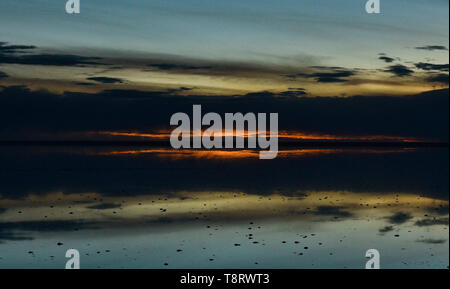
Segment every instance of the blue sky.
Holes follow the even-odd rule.
[[[279,1],[257,0],[197,1],[175,0],[168,1],[148,0],[81,0],[81,15],[67,15],[64,10],[65,4],[62,0],[1,0],[0,34],[5,41],[16,43],[27,43],[49,48],[68,49],[96,48],[135,52],[165,53],[198,57],[268,61],[283,61],[279,58],[314,57],[326,57],[336,64],[354,62],[368,64],[368,58],[380,52],[400,54],[414,59],[420,54],[410,48],[420,45],[437,44],[444,45],[448,43],[448,0],[381,0],[382,15],[369,15],[364,11],[365,0],[345,0],[335,1],[313,0],[283,0]]]
[[[1,0],[0,5],[0,41],[16,44],[34,45],[38,47],[35,51],[115,58],[114,64],[122,65],[123,70],[110,71],[104,76],[127,79],[127,84],[135,87],[176,86],[196,87],[195,93],[229,93],[265,91],[281,91],[291,87],[302,87],[317,95],[381,94],[392,93],[402,94],[429,90],[436,83],[426,83],[423,79],[429,77],[430,71],[418,70],[415,65],[422,62],[449,66],[448,49],[434,50],[415,49],[422,46],[437,45],[448,48],[449,37],[448,20],[449,0],[381,0],[381,14],[367,14],[364,7],[367,0],[281,0],[277,1],[261,0],[107,0],[81,0],[81,15],[66,15],[64,0]],[[13,79],[46,78],[54,82],[67,75],[76,80],[95,75],[105,70],[58,69],[52,68],[42,75],[42,68],[20,67],[3,64],[2,71],[10,76],[7,80],[12,83]],[[155,71],[146,74],[144,60],[157,59],[153,62],[176,61],[222,65],[220,73],[177,73],[165,71],[156,76]],[[335,73],[335,67],[352,70],[352,76],[358,75],[351,84],[355,87],[344,86],[341,80],[326,83],[322,82],[320,87],[310,82],[315,72],[305,71],[311,67],[321,67]],[[393,65],[401,65],[400,69],[409,69],[415,72],[408,75],[392,75]],[[396,61],[388,63],[379,60],[380,52]],[[310,75],[305,77],[297,77],[298,83],[292,83],[292,77],[286,81],[286,75]],[[69,84],[59,82],[60,91],[69,89]],[[258,66],[263,66],[257,74]],[[39,85],[44,86],[44,79]],[[267,76],[268,71],[274,75]]]

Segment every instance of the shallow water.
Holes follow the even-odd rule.
[[[91,147],[2,146],[0,150],[0,268],[65,268],[65,250],[72,248],[80,251],[82,268],[365,268],[365,251],[374,248],[381,253],[381,268],[447,268],[449,259],[448,206],[448,149],[399,149],[293,150],[282,152],[276,160],[259,160],[254,153],[179,153],[143,148]]]

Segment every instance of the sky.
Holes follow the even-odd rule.
[[[18,94],[17,86],[26,91],[22,95],[37,93],[48,101],[58,95],[71,96],[75,102],[84,103],[86,94],[92,95],[92,99],[103,98],[106,90],[135,99],[129,94],[145,92],[145,97],[189,97],[210,98],[220,103],[225,100],[242,97],[274,101],[283,98],[317,98],[317,103],[324,103],[324,97],[352,98],[358,96],[392,97],[417,95],[428,91],[448,88],[449,54],[449,2],[445,0],[399,0],[393,1],[381,0],[381,14],[366,14],[364,0],[345,0],[335,1],[313,0],[177,1],[137,0],[121,1],[81,0],[81,14],[68,15],[65,11],[65,1],[49,0],[1,0],[0,7],[0,82],[6,101],[11,102],[10,95]],[[104,104],[92,103],[87,106],[111,107],[107,100]],[[351,110],[344,109],[342,114],[357,114],[355,105]],[[406,135],[407,137],[424,136],[423,127],[420,133]],[[438,118],[448,120],[448,109]],[[321,129],[323,133],[332,133],[335,128]],[[403,131],[390,128],[385,130],[390,133]],[[142,126],[130,122],[129,129]],[[404,114],[397,111],[397,118],[404,119]],[[422,114],[417,108],[407,112]],[[428,115],[422,115],[416,119],[429,119]],[[325,111],[330,111],[332,105],[325,105]],[[447,102],[444,91],[440,99]],[[378,127],[373,133],[384,133]],[[46,91],[50,95],[43,96],[41,91]],[[448,135],[448,131],[437,135]],[[127,116],[136,112],[128,111]],[[135,102],[130,106],[140,106]]]
[[[417,47],[438,46],[448,47],[448,1],[443,0],[425,1],[382,1],[382,14],[367,14],[364,9],[365,1],[284,0],[280,1],[148,1],[138,0],[124,1],[112,0],[107,2],[98,0],[81,1],[81,15],[66,15],[64,1],[20,1],[6,0],[1,3],[0,35],[3,41],[13,45],[36,45],[41,51],[89,56],[106,57],[109,63],[121,65],[121,70],[107,73],[116,77],[128,79],[130,85],[149,88],[161,84],[174,87],[178,85],[198,86],[197,91],[208,94],[221,93],[226,91],[245,92],[263,90],[281,90],[304,83],[314,95],[336,95],[352,93],[403,93],[407,90],[417,92],[441,83],[424,83],[423,70],[418,69],[417,75],[406,81],[404,76],[393,80],[388,67],[396,64],[414,68],[414,63],[448,64],[448,51],[416,49]],[[349,70],[358,89],[346,87],[339,81],[318,86],[309,77],[288,77],[302,72],[311,67],[338,67]],[[63,80],[83,78],[83,73],[99,73],[98,69],[80,69],[68,71],[62,68],[48,72],[46,76],[42,76],[41,69],[23,71],[24,67],[6,68],[4,73],[31,78],[39,76],[45,80],[59,78]],[[211,77],[209,71],[178,71],[167,76],[167,71],[143,71],[144,62],[186,62],[203,66],[222,66],[217,77]],[[390,62],[379,59],[381,53],[385,53],[387,57],[401,60]],[[251,74],[245,79],[233,79],[236,74]],[[398,81],[407,82],[401,87],[397,86]],[[336,73],[332,68],[326,71]]]
[[[81,14],[70,16],[65,13],[64,1],[50,0],[25,0],[18,3],[13,0],[3,0],[2,7],[1,33],[10,42],[21,43],[26,42],[43,47],[61,49],[80,49],[118,50],[122,52],[165,53],[200,58],[215,58],[242,60],[256,59],[261,61],[274,60],[302,55],[308,56],[337,58],[335,65],[349,64],[367,67],[371,58],[382,50],[387,53],[399,54],[412,58],[420,57],[421,53],[405,49],[423,45],[448,43],[448,0],[382,1],[382,15],[368,15],[364,9],[365,0],[345,0],[341,1],[307,0],[258,1],[253,0],[237,1],[172,1],[139,0],[121,1],[81,0]],[[437,60],[445,60],[442,55]]]

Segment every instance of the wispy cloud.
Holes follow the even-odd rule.
[[[285,76],[290,79],[303,78],[311,78],[315,79],[319,83],[332,83],[347,82],[348,78],[355,75],[357,71],[339,67],[310,67],[310,69],[317,70],[317,69],[322,71],[310,73],[304,73],[290,74]]]
[[[38,47],[30,45],[6,45],[6,42],[0,42],[0,64],[11,64],[34,65],[59,66],[93,65],[94,64],[99,65],[100,63],[96,62],[101,59],[98,57],[87,57],[78,55],[66,54],[40,54],[42,53],[33,54],[34,50]]]
[[[110,203],[104,203],[100,204],[87,207],[88,209],[103,210],[113,209],[120,208],[121,206],[120,204]]]
[[[449,219],[448,217],[446,218],[442,218],[424,219],[420,220],[415,223],[415,225],[421,227],[425,227],[439,225],[449,225]]]
[[[444,244],[448,241],[444,239],[420,239],[415,242],[430,244]]]
[[[123,79],[108,77],[90,77],[86,79],[89,80],[91,80],[96,82],[110,84],[119,83],[123,83]]]
[[[446,51],[449,49],[445,46],[439,45],[425,45],[427,46],[422,46],[416,47],[416,49],[423,50],[433,51],[438,50],[442,50]]]

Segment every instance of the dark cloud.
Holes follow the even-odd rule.
[[[260,64],[252,62],[222,61],[224,60],[208,60],[200,58],[193,58],[159,54],[151,55],[153,62],[155,63],[148,64],[144,64],[143,71],[163,71],[169,73],[201,75],[228,76],[235,77],[239,76],[246,77],[277,77],[275,76],[291,73],[294,69],[290,66],[277,66]],[[143,65],[140,60],[137,65]]]
[[[448,85],[449,83],[449,74],[444,74],[443,73],[439,74],[433,75],[427,78],[426,77],[426,82],[427,81],[431,83],[440,83],[444,85]]]
[[[89,209],[103,210],[112,209],[120,208],[121,206],[120,204],[108,203],[102,203],[104,204],[95,205],[87,207]]]
[[[158,64],[149,64],[146,66],[150,67],[155,68],[159,70],[206,70],[214,68],[211,66],[197,66],[181,64],[180,64],[160,63]]]
[[[250,100],[252,99],[257,100],[261,100],[265,99],[269,100],[280,99],[293,99],[307,95],[307,93],[305,89],[301,88],[297,88],[295,89],[291,89],[286,91],[276,92],[265,91],[255,92],[249,93],[239,97],[242,99]]]
[[[179,111],[192,112],[192,104],[202,104],[203,111],[213,111],[218,113],[233,112],[278,112],[280,116],[280,129],[287,130],[291,129],[308,132],[343,135],[398,135],[412,137],[448,140],[448,89],[432,91],[413,96],[397,97],[382,96],[374,97],[353,96],[344,98],[330,97],[302,97],[304,90],[293,90],[279,93],[269,92],[251,93],[240,96],[191,96],[185,97],[166,91],[111,90],[96,93],[65,93],[61,95],[40,91],[31,91],[25,87],[13,86],[0,89],[0,121],[4,124],[0,128],[0,140],[10,139],[34,139],[41,133],[58,135],[62,133],[107,130],[147,131],[167,127],[172,114]]]
[[[81,221],[69,221],[57,220],[55,221],[31,221],[9,222],[0,222],[0,241],[9,241],[31,240],[34,238],[24,232],[65,232],[83,229],[93,229],[97,228],[92,223]]]
[[[81,86],[93,86],[97,85],[95,83],[85,82],[77,82],[74,84]]]
[[[68,66],[91,65],[97,65],[101,64],[95,61],[101,58],[93,57],[87,57],[75,55],[53,54],[42,54],[22,55],[18,56],[14,55],[4,55],[0,54],[0,64],[12,64],[35,65],[58,66]]]
[[[382,60],[387,63],[393,63],[391,62],[395,61],[395,59],[387,56],[381,55],[383,56],[379,56],[378,59]]]
[[[9,76],[7,74],[1,71],[0,72],[0,80],[4,78],[7,78]]]
[[[77,55],[66,54],[62,55],[51,52],[47,52],[34,46],[18,45],[7,45],[3,43],[0,50],[0,64],[15,64],[72,66],[95,65],[105,68],[104,72],[98,72],[101,74],[114,70],[125,69],[129,67],[135,69],[139,69],[143,71],[163,71],[167,73],[222,76],[262,77],[277,77],[284,74],[291,73],[294,69],[290,66],[277,66],[250,62],[215,60],[179,56],[170,54],[156,53],[148,53],[147,56],[150,60],[145,62],[140,58],[134,58],[131,56],[123,58],[115,57],[92,57]]]
[[[424,46],[416,47],[416,49],[423,50],[433,51],[436,50],[446,50],[444,51],[448,50],[448,48],[444,46],[438,45],[426,45],[428,46]]]
[[[348,77],[353,75],[353,73],[351,72],[342,72],[338,73],[317,73],[313,76],[316,77],[316,81],[320,83],[331,83],[346,82],[347,80],[342,78]]]
[[[19,45],[5,45],[5,42],[0,42],[0,64],[12,64],[35,65],[64,66],[88,65],[99,64],[101,63],[96,62],[101,59],[97,57],[88,57],[76,55],[66,54],[31,54],[36,47],[35,46]]]
[[[441,215],[449,215],[449,206],[447,205],[440,205],[439,207],[433,208],[428,209],[429,212],[434,214]]]
[[[302,78],[311,78],[315,79],[319,83],[336,83],[349,81],[346,79],[356,74],[355,71],[339,67],[316,67],[318,66],[310,68],[315,69],[327,70],[328,71],[323,71],[311,73],[302,73],[286,75],[286,77],[291,79]]]
[[[291,88],[287,91],[285,91],[278,93],[279,96],[284,97],[296,97],[303,96],[307,95],[307,93],[306,89],[302,88]]]
[[[6,46],[7,42],[0,42],[0,54],[5,54],[22,53],[27,51],[28,50],[32,50],[38,47],[35,46],[29,45],[7,45]]]
[[[449,182],[448,149],[431,149],[384,154],[358,153],[345,153],[302,156],[295,158],[279,158],[263,163],[258,159],[227,160],[221,159],[203,159],[199,161],[191,159],[174,159],[157,154],[123,155],[107,155],[112,151],[138,151],[142,149],[161,148],[159,143],[110,143],[105,146],[100,143],[73,143],[57,145],[27,146],[29,145],[5,146],[0,143],[0,189],[3,199],[22,199],[29,194],[44,196],[50,192],[61,191],[66,195],[95,192],[105,197],[110,196],[126,198],[136,196],[172,195],[176,198],[175,192],[241,192],[263,196],[278,194],[291,198],[304,198],[307,192],[322,192],[331,190],[364,193],[387,194],[387,198],[398,191],[440,200],[448,200]],[[325,208],[318,211],[340,215],[346,211],[353,212],[351,208],[333,209]],[[98,119],[106,118],[108,109],[97,110]],[[119,122],[126,123],[128,118],[117,117]],[[64,119],[57,119],[54,123],[63,123]],[[123,99],[124,108],[130,103]],[[83,106],[79,106],[80,112],[87,109]],[[83,206],[91,206],[99,203],[92,203]],[[112,203],[120,204],[120,199]],[[143,114],[148,108],[143,108]]]
[[[178,87],[180,88],[168,89],[167,92],[169,94],[175,94],[179,92],[181,92],[190,91],[194,89],[195,88],[187,87]]]
[[[417,242],[429,244],[444,244],[448,241],[444,239],[420,239],[415,242]]]
[[[388,217],[386,217],[390,223],[399,225],[407,222],[413,218],[411,214],[402,212],[400,212]]]
[[[439,71],[449,71],[449,64],[437,64],[427,63],[419,62],[421,63],[416,63],[415,66],[420,69],[428,71],[436,70]]]
[[[395,65],[392,65],[388,67],[385,71],[393,74],[399,77],[401,77],[410,76],[414,71],[403,65],[399,64]]]
[[[90,80],[102,83],[110,84],[119,83],[123,83],[123,80],[118,78],[104,77],[89,77],[91,78],[87,78],[87,80]]]
[[[9,222],[0,222],[0,231],[14,230],[15,231],[26,231],[47,232],[72,231],[78,229],[91,227],[94,223],[89,223],[82,221],[74,221],[57,220],[53,221],[31,221]]]
[[[426,219],[420,220],[415,223],[416,226],[423,227],[439,225],[449,225],[449,219],[448,217],[446,218],[440,218]]]
[[[384,227],[379,229],[379,233],[382,234],[384,234],[390,232],[394,230],[394,227],[392,226],[386,226]]]
[[[175,220],[174,218],[166,217],[159,217],[159,218],[152,220],[146,221],[147,224],[167,224],[174,223],[175,221],[179,222],[181,220]],[[186,218],[185,221],[192,221],[196,219],[194,219]]]
[[[4,243],[4,241],[16,241],[33,240],[33,238],[24,234],[25,233],[19,233],[8,231],[3,232],[0,228],[0,244]]]
[[[354,215],[353,214],[347,211],[345,211],[343,207],[337,206],[320,206],[316,208],[317,209],[313,212],[315,215],[324,216],[332,216],[336,218],[346,218],[351,217]]]

